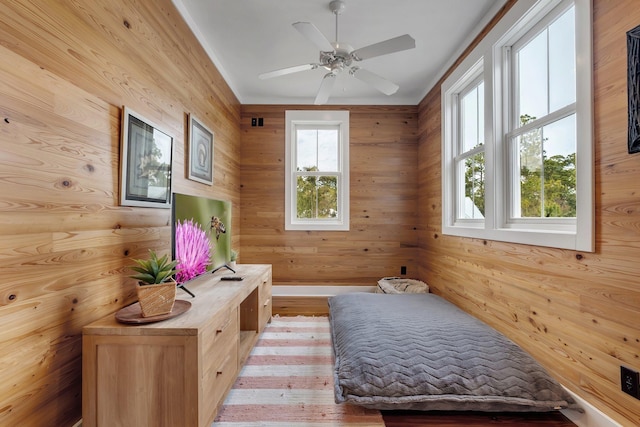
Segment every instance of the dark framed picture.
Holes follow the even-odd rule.
[[[627,32],[628,76],[628,153],[636,153],[640,152],[640,26],[638,26]]]
[[[120,201],[122,206],[135,206],[165,208],[171,208],[171,180],[173,137],[150,121],[144,118],[127,107],[123,107],[120,173],[121,189]]]
[[[188,178],[209,185],[213,185],[214,161],[214,133],[193,115],[189,114],[189,134],[188,155],[189,159],[188,164]]]

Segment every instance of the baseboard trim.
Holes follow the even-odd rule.
[[[579,412],[575,410],[561,410],[561,412],[575,424],[579,427],[624,427],[612,419],[594,406],[565,387],[565,388],[584,411],[585,412]]]
[[[272,312],[274,315],[293,316],[301,315],[314,316],[326,316],[329,314],[328,303],[328,298],[335,295],[356,292],[372,292],[377,288],[374,286],[327,286],[323,285],[313,286],[303,285],[299,286],[281,285],[272,286]]]

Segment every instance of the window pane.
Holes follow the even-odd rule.
[[[296,150],[297,158],[296,165],[298,171],[307,170],[305,171],[313,170],[317,170],[318,163],[317,158],[317,129],[296,129],[296,143],[297,145]]]
[[[337,218],[338,214],[337,183],[337,177],[333,176],[322,176],[318,178],[317,185],[318,201],[317,218]]]
[[[515,216],[528,217],[541,217],[542,189],[542,129],[535,129],[518,138],[518,146],[520,170],[520,214]]]
[[[548,69],[547,60],[547,31],[545,30],[520,49],[517,54],[518,62],[517,74],[518,88],[518,113],[520,118],[527,117],[540,118],[548,113],[547,106],[547,73]],[[517,124],[518,128],[522,123],[522,120]]]
[[[544,217],[576,217],[576,141],[575,114],[541,128],[532,130],[517,139],[520,167],[520,207],[520,212],[514,215],[525,218]]]
[[[334,172],[338,171],[338,160],[339,130],[335,128],[333,129],[296,129],[296,136],[297,152],[296,166],[298,171],[321,171]]]
[[[483,219],[485,210],[485,172],[484,151],[462,160],[464,163],[464,199],[460,201],[461,208],[460,217],[467,219]]]
[[[318,130],[318,170],[325,172],[334,172],[338,171],[338,143],[339,133],[337,129],[331,129],[327,130]]]
[[[483,143],[484,133],[484,85],[483,82],[461,98],[461,131],[462,153],[466,152]]]
[[[544,165],[545,217],[576,217],[576,118],[575,114],[544,127]]]
[[[575,12],[573,6],[549,27],[549,93],[550,111],[554,111],[574,102],[576,98],[575,88],[576,82],[575,76],[576,72],[575,49]]]
[[[338,218],[338,212],[337,177],[333,176],[298,176],[297,181],[297,218],[302,219],[333,219]]]

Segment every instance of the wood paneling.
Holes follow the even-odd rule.
[[[8,0],[0,4],[0,235],[0,272],[4,279],[0,285],[0,320],[3,326],[0,345],[0,426],[71,426],[81,418],[81,327],[136,300],[135,290],[126,268],[133,258],[143,256],[149,248],[168,252],[170,245],[170,211],[166,209],[119,207],[119,152],[121,108],[124,104],[167,129],[175,138],[173,190],[233,201],[232,233],[235,246],[239,243],[240,105],[170,1],[132,2],[123,0],[73,1]],[[215,186],[211,187],[185,179],[185,141],[187,113],[197,114],[215,133]]]
[[[326,109],[348,109],[350,113],[350,232],[284,231],[285,179],[285,110],[290,109],[310,109],[319,107],[305,106],[284,106],[242,105],[241,225],[241,261],[253,263],[268,263],[273,265],[273,281],[275,285],[363,285],[374,286],[381,277],[400,275],[400,266],[407,266],[408,276],[417,274],[416,254],[417,242],[417,106],[374,106],[320,107]],[[264,127],[251,127],[251,118],[264,118]]]
[[[626,67],[626,31],[640,24],[640,11],[636,0],[593,0],[595,125],[596,183],[596,253],[586,253],[441,235],[441,166],[440,91],[438,86],[429,93],[419,106],[419,242],[420,278],[428,282],[432,290],[500,330],[527,350],[566,386],[623,425],[640,425],[640,403],[620,390],[620,364],[640,371],[640,282],[638,275],[640,215],[640,200],[637,185],[640,174],[640,156],[627,154]]]
[[[325,316],[329,314],[328,297],[326,296],[292,296],[288,297],[284,296],[273,296],[273,315],[292,316],[296,316],[300,315],[309,316]]]
[[[626,154],[626,31],[640,24],[640,11],[635,0],[594,0],[594,52],[597,251],[592,254],[446,236],[441,236],[440,95],[439,85],[417,106],[345,106],[351,113],[351,230],[347,232],[284,232],[284,110],[302,106],[241,106],[170,1],[81,0],[73,1],[8,0],[0,3],[0,255],[4,280],[0,288],[0,317],[3,327],[0,350],[0,425],[71,425],[80,418],[81,327],[135,300],[135,292],[125,267],[148,249],[168,250],[170,238],[169,210],[118,207],[118,173],[121,106],[125,105],[167,128],[176,139],[174,158],[174,190],[233,201],[232,236],[243,262],[273,264],[273,283],[312,285],[373,285],[381,277],[399,274],[400,265],[408,266],[408,275],[427,281],[433,290],[507,334],[529,351],[572,390],[624,425],[640,424],[639,402],[620,391],[619,365],[640,369],[640,288],[637,277],[640,226],[638,181],[640,156]],[[215,131],[215,185],[211,187],[185,179],[186,113],[194,113]],[[264,127],[250,127],[250,117],[264,117]],[[283,300],[283,310],[290,310],[291,301]]]

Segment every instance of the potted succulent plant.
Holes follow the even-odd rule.
[[[236,263],[238,255],[238,251],[231,249],[230,254],[230,265],[233,269],[236,265]]]
[[[131,277],[138,280],[137,293],[143,317],[150,317],[169,313],[172,311],[176,296],[176,282],[174,277],[176,272],[177,261],[170,261],[167,253],[159,258],[154,250],[149,250],[150,255],[148,259],[134,259],[135,265],[129,268],[137,273]]]

